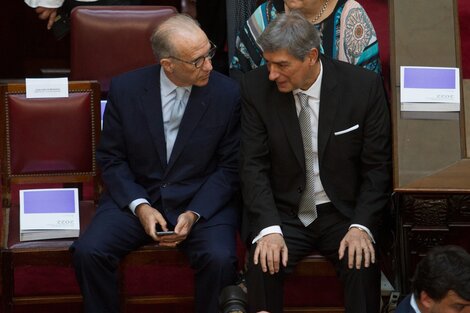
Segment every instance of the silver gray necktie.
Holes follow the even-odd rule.
[[[310,225],[317,217],[317,212],[315,202],[314,173],[314,156],[312,140],[311,111],[308,107],[308,95],[303,93],[298,93],[297,95],[301,105],[301,109],[299,115],[299,121],[302,137],[304,149],[306,173],[306,185],[300,201],[298,216],[301,222],[306,226]]]
[[[174,102],[170,109],[170,115],[165,132],[166,132],[167,157],[167,160],[169,160],[177,135],[182,118],[184,114],[185,108],[184,97],[186,92],[186,88],[179,87],[174,90],[175,96]]]

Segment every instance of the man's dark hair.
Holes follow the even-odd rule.
[[[412,279],[412,289],[416,298],[419,299],[420,293],[424,290],[434,301],[439,301],[443,299],[450,290],[454,291],[458,296],[467,301],[470,301],[470,255],[462,248],[458,246],[437,246],[429,251],[427,255],[419,262],[416,268],[415,273]]]

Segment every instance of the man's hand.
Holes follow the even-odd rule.
[[[348,248],[348,265],[351,270],[354,266],[354,262],[356,268],[359,269],[362,267],[362,262],[364,259],[364,266],[369,267],[370,263],[375,263],[375,250],[370,238],[368,234],[364,231],[358,228],[351,227],[341,242],[338,252],[340,261],[344,257],[346,248]]]
[[[257,245],[254,253],[254,257],[253,261],[256,266],[260,261],[263,272],[267,272],[269,268],[269,273],[272,274],[278,273],[280,268],[280,262],[285,267],[287,266],[288,256],[288,249],[283,238],[282,234],[273,233],[275,234],[269,234],[263,237],[256,242]]]
[[[50,30],[55,21],[57,14],[57,8],[53,8],[37,7],[35,10],[38,15],[39,19],[43,20],[47,20],[47,29]]]
[[[198,218],[196,214],[190,211],[187,211],[181,214],[180,214],[177,220],[177,224],[174,229],[175,233],[171,235],[159,236],[158,239],[160,241],[160,245],[170,247],[174,247],[186,239],[189,234],[192,227]]]
[[[136,215],[139,219],[146,233],[155,241],[159,241],[159,238],[156,234],[156,226],[157,224],[161,226],[162,230],[166,231],[168,230],[166,221],[160,212],[146,203],[142,203],[136,207],[135,212]]]

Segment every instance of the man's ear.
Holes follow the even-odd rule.
[[[172,73],[174,68],[174,64],[173,63],[170,59],[166,58],[164,58],[160,60],[160,64],[166,72]]]
[[[312,48],[309,53],[308,55],[309,59],[309,65],[313,65],[318,61],[319,57],[319,53],[318,49],[314,48]]]
[[[419,301],[426,310],[426,312],[430,312],[431,309],[434,305],[436,301],[429,296],[425,291],[421,291],[419,299]],[[423,313],[425,313],[424,311]]]

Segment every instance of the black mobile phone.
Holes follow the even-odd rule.
[[[157,231],[157,235],[160,236],[171,235],[176,233],[173,231]]]

